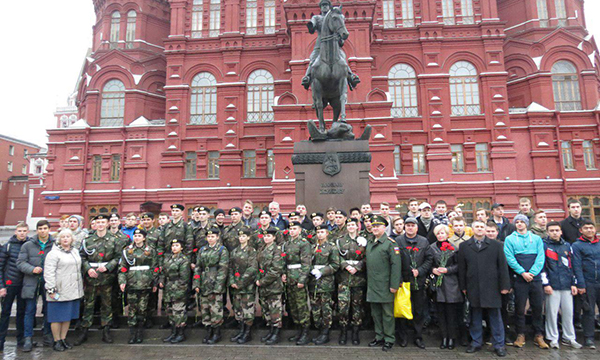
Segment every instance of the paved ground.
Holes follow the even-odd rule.
[[[420,350],[411,345],[406,348],[394,347],[391,352],[385,353],[378,348],[368,348],[367,344],[373,332],[365,331],[361,333],[361,346],[337,346],[337,332],[333,332],[332,342],[324,346],[309,345],[302,347],[291,345],[286,340],[292,334],[289,330],[284,332],[285,338],[279,345],[269,347],[263,345],[256,339],[249,344],[239,345],[230,343],[228,339],[234,330],[225,330],[222,342],[216,345],[202,345],[201,340],[205,334],[204,330],[187,331],[188,339],[185,343],[175,345],[162,343],[161,337],[166,336],[168,330],[147,330],[147,340],[141,345],[126,345],[128,334],[126,329],[112,330],[116,342],[112,345],[100,343],[100,331],[92,331],[89,342],[82,346],[60,353],[49,348],[37,347],[30,353],[25,353],[15,348],[16,344],[13,338],[9,338],[5,346],[4,359],[13,359],[110,360],[121,359],[134,360],[167,359],[238,360],[271,360],[358,359],[370,360],[387,359],[426,360],[483,359],[493,359],[498,358],[487,348],[476,354],[466,354],[463,347],[450,351],[437,348],[439,339],[429,337],[425,339],[428,346],[427,350]],[[600,351],[563,349],[559,350],[538,350],[530,342],[523,349],[509,348],[507,359],[532,360],[595,360],[600,359]],[[265,330],[258,330],[259,335]]]

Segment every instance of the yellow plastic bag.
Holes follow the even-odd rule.
[[[404,318],[409,320],[413,319],[411,303],[410,296],[410,282],[404,282],[397,292],[396,292],[394,304],[394,314],[395,318]]]

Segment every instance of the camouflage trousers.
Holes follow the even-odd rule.
[[[259,300],[263,317],[265,320],[268,326],[273,326],[277,328],[282,328],[282,315],[283,311],[282,294],[277,294],[275,295],[263,296],[259,296]]]
[[[255,293],[246,293],[242,294],[234,291],[230,292],[235,319],[239,322],[243,321],[246,325],[252,325],[255,317]]]
[[[331,328],[333,317],[333,292],[324,292],[322,293],[317,293],[311,296],[311,309],[313,321],[315,327],[320,328]]]
[[[148,306],[146,310],[146,319],[150,318],[157,313],[158,305],[158,291],[156,292],[150,292],[149,297]]]
[[[180,327],[184,326],[187,322],[188,318],[186,306],[186,301],[177,301],[175,302],[170,302],[166,304],[168,320],[172,326]]]
[[[308,302],[308,293],[306,287],[301,289],[294,285],[287,285],[287,300],[291,317],[292,317],[294,324],[299,325],[303,327],[308,327],[310,324],[310,312]]]
[[[93,320],[95,302],[97,297],[99,297],[100,301],[101,325],[105,326],[109,325],[113,318],[113,313],[111,299],[112,301],[113,285],[108,285],[94,286],[87,283],[84,288],[84,307],[81,325],[83,328],[87,328],[91,327]]]
[[[220,293],[213,293],[206,296],[201,296],[200,303],[201,316],[203,325],[207,327],[217,327],[222,325],[223,321],[223,295]]]
[[[365,289],[362,287],[350,287],[346,285],[338,285],[338,305],[339,325],[346,328],[348,325],[357,326],[363,325],[362,324],[364,316],[365,302]]]
[[[129,305],[128,310],[128,327],[134,327],[139,324],[144,324],[145,322],[148,307],[151,290],[127,290],[127,297]]]

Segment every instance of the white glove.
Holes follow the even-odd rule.
[[[360,235],[357,239],[357,241],[358,245],[362,247],[366,247],[367,243],[367,239],[361,236]]]
[[[311,272],[311,273],[318,281],[322,275],[321,271],[317,269],[313,269]]]

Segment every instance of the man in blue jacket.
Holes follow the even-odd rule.
[[[586,219],[581,222],[580,231],[582,236],[572,245],[573,255],[573,266],[577,282],[578,294],[583,295],[583,327],[585,339],[584,345],[588,348],[595,349],[594,339],[595,325],[595,309],[597,300],[600,298],[600,240],[596,235],[596,228],[594,224],[591,220]]]
[[[577,290],[576,283],[572,267],[572,256],[571,245],[562,238],[562,232],[560,223],[556,222],[549,222],[546,228],[549,236],[544,241],[546,260],[542,276],[542,280],[546,297],[546,320],[545,325],[546,333],[546,337],[550,342],[550,348],[559,349],[558,339],[559,335],[557,323],[559,310],[561,311],[562,327],[563,332],[562,341],[563,345],[579,349],[582,346],[576,342],[575,332],[573,322],[573,296],[577,294]]]
[[[16,319],[17,337],[17,342],[18,346],[22,346],[24,341],[24,327],[25,301],[21,296],[23,277],[23,273],[17,268],[17,261],[20,250],[23,244],[30,239],[27,235],[28,233],[28,227],[26,223],[22,222],[16,225],[15,233],[4,246],[0,247],[0,297],[2,301],[0,323],[0,351],[3,351],[8,329],[12,306],[16,299],[17,305],[17,315]]]
[[[518,214],[514,219],[516,230],[505,239],[504,250],[508,265],[512,271],[513,285],[515,296],[515,312],[518,337],[513,346],[521,348],[525,345],[525,339],[526,325],[525,318],[527,301],[529,301],[532,312],[532,323],[535,333],[534,344],[542,349],[548,349],[549,347],[544,340],[543,331],[543,319],[542,314],[544,294],[541,275],[545,262],[544,247],[542,239],[528,230],[529,224],[529,219],[526,215]]]

